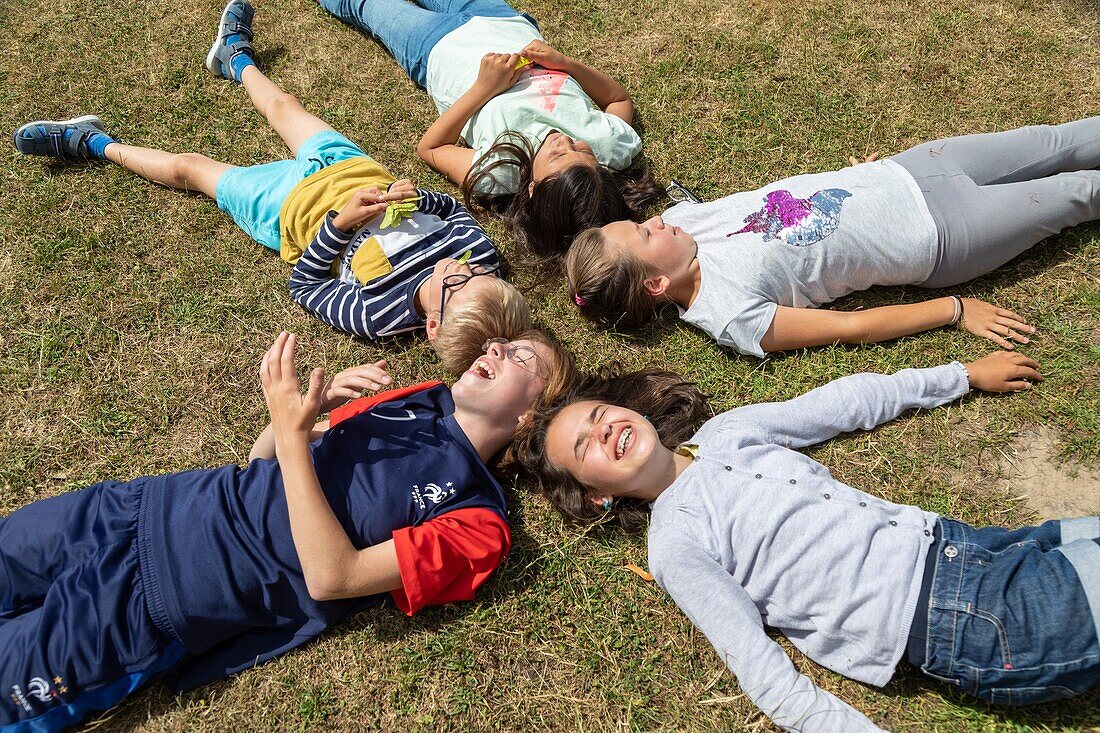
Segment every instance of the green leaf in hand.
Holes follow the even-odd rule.
[[[419,198],[393,202],[387,206],[383,219],[379,226],[380,229],[398,226],[403,219],[411,217],[418,208],[418,204]]]

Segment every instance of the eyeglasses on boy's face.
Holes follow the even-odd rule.
[[[527,371],[537,375],[545,381],[549,376],[549,368],[545,362],[532,347],[521,344],[512,344],[508,339],[501,337],[495,337],[485,341],[482,345],[482,351],[487,353],[494,344],[500,346],[506,358],[520,366]]]
[[[454,273],[442,277],[439,310],[439,323],[443,324],[443,315],[449,291],[453,291],[462,288],[470,279],[481,276],[490,275],[497,276],[499,266],[486,267],[479,265],[472,265],[469,273]]]

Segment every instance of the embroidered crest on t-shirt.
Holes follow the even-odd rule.
[[[729,233],[727,237],[750,232],[762,234],[765,242],[779,240],[794,246],[805,246],[817,243],[832,234],[839,226],[843,202],[852,195],[848,190],[832,188],[819,191],[805,199],[798,198],[788,191],[781,189],[766,194],[764,206],[744,219],[745,226],[740,230]]]
[[[412,492],[412,496],[415,503],[422,509],[427,508],[427,502],[431,501],[433,505],[437,505],[456,493],[453,482],[446,482],[445,488],[433,483],[429,483],[422,487],[418,485],[414,485]]]

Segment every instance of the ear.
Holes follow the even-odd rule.
[[[530,199],[533,195],[536,184],[533,179],[528,186],[528,198]]]
[[[425,327],[426,333],[429,343],[434,343],[440,327],[440,321],[437,314],[431,314],[426,316]]]
[[[613,497],[606,495],[600,495],[590,494],[588,498],[591,503],[601,510],[604,510],[607,503],[613,500]]]
[[[671,281],[669,277],[665,275],[655,275],[646,278],[643,282],[646,291],[651,297],[658,298],[663,297],[666,293],[671,285]]]
[[[517,418],[517,429],[524,428],[528,427],[533,420],[532,411],[528,410]]]

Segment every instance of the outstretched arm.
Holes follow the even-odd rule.
[[[510,88],[518,79],[524,69],[515,69],[519,54],[490,54],[483,57],[477,79],[472,87],[464,94],[433,123],[423,135],[417,146],[417,155],[431,167],[458,185],[463,183],[473,162],[474,153],[472,149],[458,146],[458,141],[464,126],[489,100]]]
[[[630,95],[622,85],[610,76],[556,50],[542,40],[534,40],[521,50],[520,54],[545,68],[564,71],[576,80],[583,90],[604,112],[616,116],[629,124],[633,123],[634,106]]]
[[[908,409],[930,409],[957,399],[973,388],[991,392],[1013,392],[1029,389],[1032,383],[1043,381],[1037,362],[1020,353],[999,351],[965,365],[954,363],[927,369],[906,369],[891,375],[864,373],[840,378],[786,402],[755,404],[729,411],[723,419],[745,421],[766,434],[766,440],[794,448],[803,447],[822,442],[842,433],[862,429],[867,430],[893,419]]]
[[[323,369],[314,369],[310,376],[308,392],[302,394],[295,363],[296,336],[283,332],[264,356],[260,371],[264,394],[271,414],[276,453],[283,476],[292,536],[309,593],[316,601],[358,597],[391,591],[402,586],[395,545],[393,539],[360,550],[356,549],[334,514],[320,486],[309,447],[310,438],[323,403],[324,380]]]
[[[799,673],[781,647],[765,633],[760,613],[749,595],[720,564],[695,542],[682,536],[650,546],[650,566],[659,585],[667,591],[692,622],[708,639],[721,659],[735,676],[743,692],[776,724],[785,730],[799,733],[878,732],[879,728],[859,712],[835,696],[815,686],[807,676]]]
[[[911,304],[886,306],[851,312],[825,309],[778,307],[770,327],[759,344],[765,352],[781,351],[840,343],[861,344],[893,339],[952,324],[957,316],[960,327],[995,342],[1003,348],[1011,349],[1015,346],[1010,340],[1023,344],[1030,343],[1026,334],[1034,334],[1036,329],[1015,313],[972,298],[960,298],[958,311],[954,297],[947,297]]]

